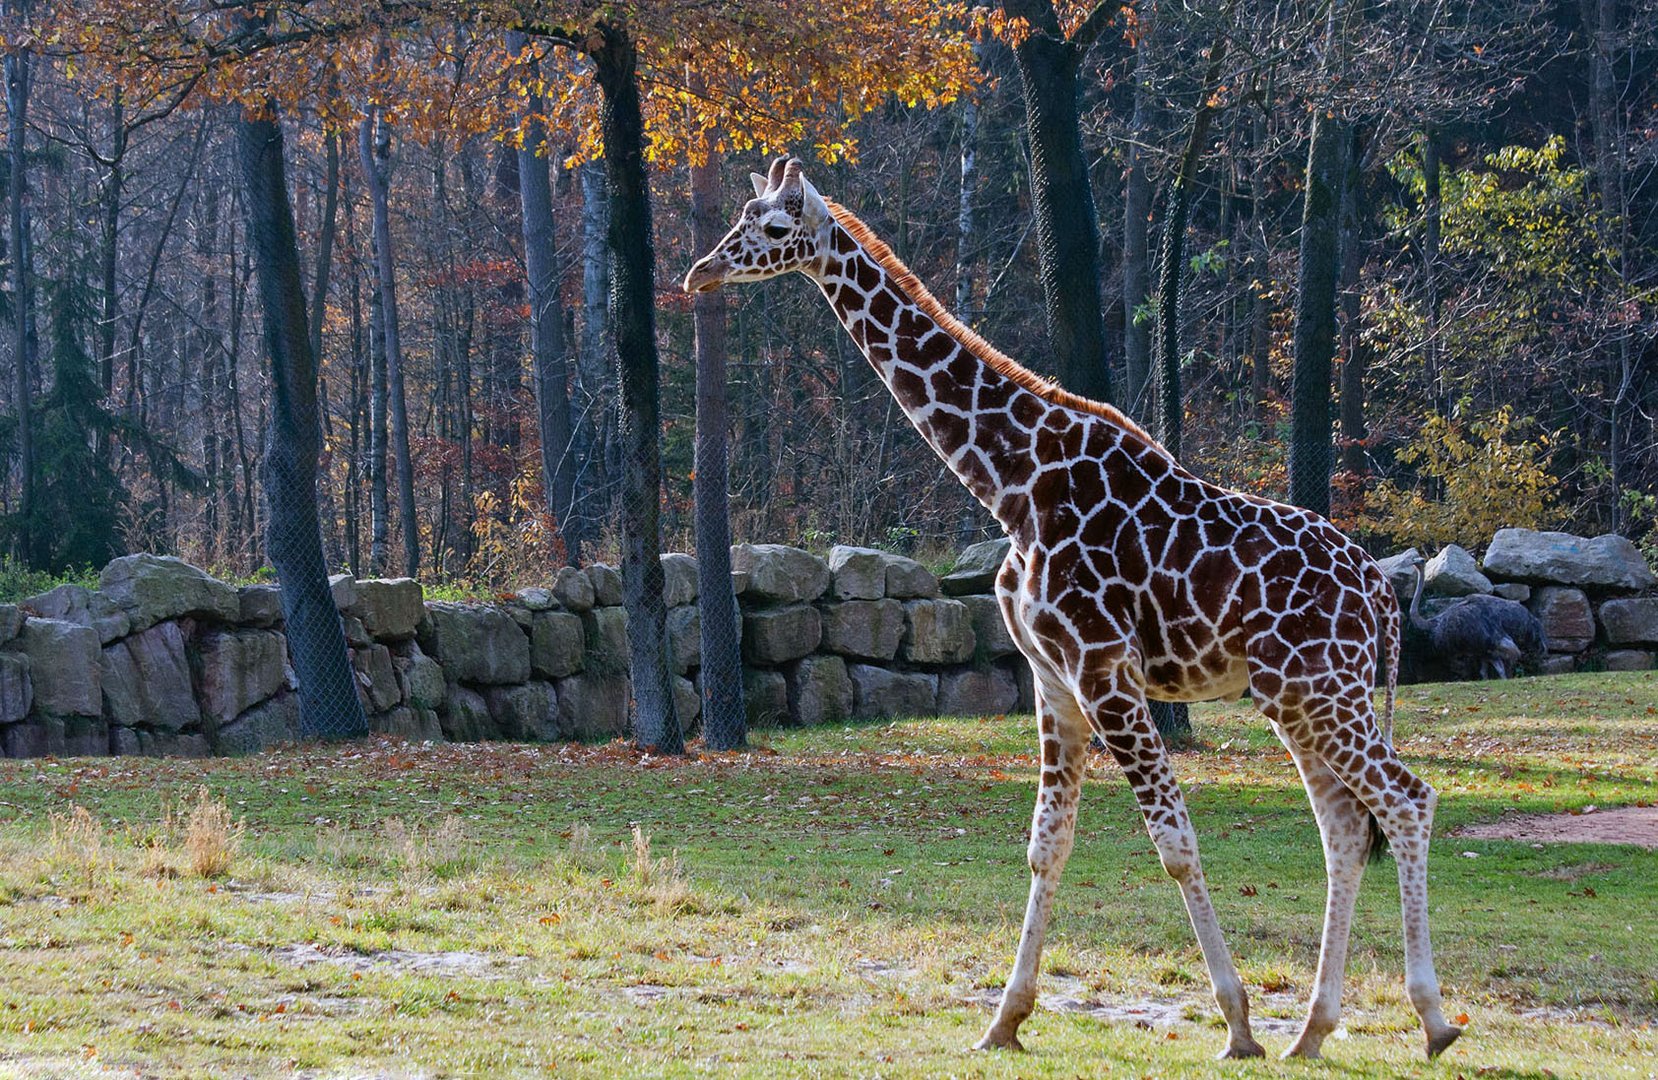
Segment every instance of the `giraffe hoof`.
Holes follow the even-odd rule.
[[[1306,1060],[1313,1060],[1321,1058],[1321,1048],[1316,1045],[1305,1045],[1299,1041],[1282,1052],[1281,1058],[1285,1060],[1297,1059]]]
[[[993,1029],[985,1034],[972,1048],[975,1051],[984,1051],[1004,1049],[1023,1052],[1025,1048],[1014,1033],[1001,1034]]]
[[[1217,1056],[1217,1060],[1224,1060],[1254,1058],[1260,1058],[1265,1056],[1265,1049],[1252,1038],[1248,1038],[1247,1042],[1230,1044]]]
[[[1427,1056],[1430,1060],[1436,1058],[1455,1042],[1462,1033],[1463,1029],[1455,1026],[1447,1025],[1441,1032],[1428,1035],[1426,1047]]]

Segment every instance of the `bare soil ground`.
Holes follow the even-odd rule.
[[[1648,849],[1658,849],[1658,805],[1595,809],[1591,812],[1516,815],[1493,822],[1463,826],[1455,835],[1469,838],[1507,840],[1537,843],[1588,843],[1633,845]]]

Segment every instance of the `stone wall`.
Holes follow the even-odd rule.
[[[1541,674],[1553,674],[1584,670],[1652,670],[1658,650],[1658,596],[1649,595],[1658,580],[1637,547],[1624,537],[1610,534],[1593,538],[1523,529],[1506,529],[1497,531],[1480,561],[1458,545],[1447,545],[1426,563],[1423,613],[1430,615],[1468,594],[1492,594],[1523,603],[1542,623],[1547,651],[1538,664]],[[1415,586],[1412,565],[1419,553],[1414,548],[1382,560],[1404,607],[1409,605]],[[1407,628],[1402,672],[1407,679],[1434,677],[1434,658],[1424,655],[1418,636]]]
[[[111,562],[94,591],[70,584],[0,609],[0,747],[8,757],[125,754],[242,754],[298,737],[299,712],[276,585],[231,586],[176,558],[134,554]],[[866,549],[836,548],[828,561],[798,549],[769,545],[734,547],[733,589],[740,606],[750,721],[756,726],[824,723],[859,717],[934,713],[991,714],[1032,707],[1029,679],[988,592],[1006,543],[971,548],[943,583],[914,560]],[[331,584],[371,729],[417,739],[605,739],[626,733],[629,695],[627,632],[618,572],[603,564],[560,571],[547,587],[526,589],[491,605],[427,601],[417,581],[333,578]],[[680,708],[694,730],[700,706],[700,630],[695,559],[683,554],[663,555],[670,647]]]
[[[14,605],[0,605],[0,745],[6,756],[244,753],[297,737],[298,709],[277,586],[230,586],[175,558],[134,554],[107,565],[95,590],[66,585]],[[973,545],[942,580],[912,559],[866,548],[836,547],[827,558],[782,545],[739,545],[732,550],[749,718],[753,726],[823,724],[855,718],[926,715],[990,715],[1033,708],[1030,676],[990,594],[1007,542]],[[416,581],[331,579],[370,728],[416,739],[601,740],[626,733],[630,683],[620,577],[612,566],[562,569],[547,587],[525,589],[490,605],[427,601]],[[1428,611],[1471,593],[1494,593],[1525,603],[1542,621],[1548,644],[1543,671],[1650,669],[1658,647],[1658,581],[1635,547],[1623,539],[1503,529],[1480,561],[1454,545],[1438,553],[1427,568]],[[689,555],[663,555],[669,645],[681,710],[694,731],[700,704],[700,632],[696,562]],[[1405,603],[1414,587],[1410,551],[1382,561]],[[1413,675],[1408,633],[1405,675]]]

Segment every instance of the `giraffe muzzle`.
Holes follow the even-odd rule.
[[[710,291],[716,289],[722,284],[728,268],[724,260],[711,255],[696,262],[689,270],[683,284],[684,291],[688,293],[697,293]]]

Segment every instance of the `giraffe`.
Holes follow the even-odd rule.
[[[1099,736],[1126,775],[1162,864],[1180,890],[1229,1033],[1221,1058],[1263,1055],[1250,1030],[1247,998],[1212,906],[1184,798],[1146,700],[1191,701],[1251,694],[1292,757],[1311,800],[1326,860],[1328,887],[1320,959],[1305,1023],[1284,1056],[1316,1057],[1338,1020],[1353,909],[1377,827],[1395,852],[1402,903],[1407,995],[1423,1025],[1430,1059],[1462,1034],[1444,1018],[1429,936],[1425,865],[1437,793],[1403,764],[1377,721],[1371,695],[1379,661],[1386,664],[1385,724],[1391,726],[1401,618],[1389,580],[1365,552],[1315,513],[1208,484],[1183,469],[1153,438],[1115,408],[1066,393],[1003,355],[951,315],[851,211],[819,196],[796,159],[777,158],[766,176],[751,174],[754,192],[731,231],[686,274],[688,293],[799,271],[817,283],[843,325],[924,439],[1005,530],[1012,544],[994,586],[1001,611],[1034,676],[1042,766],[1028,849],[1031,883],[1015,960],[991,1025],[974,1049],[1021,1048],[1016,1031],[1034,1009],[1040,955],[1061,872],[1071,850],[1091,733]]]

